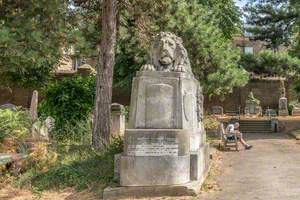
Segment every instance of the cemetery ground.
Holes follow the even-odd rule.
[[[242,149],[238,152],[234,151],[216,151],[213,155],[213,162],[211,171],[202,188],[200,194],[196,197],[164,197],[150,198],[155,200],[166,199],[170,200],[181,199],[194,199],[213,200],[217,199],[228,200],[242,199],[246,200],[259,199],[296,199],[300,192],[298,185],[299,181],[300,167],[300,161],[299,157],[300,149],[299,142],[287,135],[282,133],[273,133],[271,134],[246,134],[246,139],[255,147],[249,151]],[[111,163],[108,162],[106,166],[103,166],[105,159],[102,158],[102,163],[95,161],[94,166],[92,161],[88,165],[87,161],[71,165],[64,165],[68,170],[58,168],[47,173],[45,173],[43,178],[29,185],[21,189],[16,186],[16,182],[9,180],[5,182],[1,182],[0,199],[14,200],[37,199],[66,199],[70,200],[75,199],[100,199],[102,190],[113,172],[109,171]],[[84,190],[80,190],[81,186],[96,179],[95,175],[102,175],[108,179],[102,178],[100,182],[96,182]],[[61,178],[66,178],[69,176],[69,182],[63,183]],[[77,177],[72,170],[79,171]],[[85,178],[80,173],[87,173]],[[66,160],[71,160],[70,155]],[[68,184],[73,185],[73,187],[68,187]],[[92,155],[80,155],[90,157]],[[90,166],[86,169],[84,166]]]

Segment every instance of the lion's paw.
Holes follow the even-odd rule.
[[[143,65],[140,70],[141,71],[156,71],[154,66],[150,64],[145,64],[147,65]]]
[[[175,67],[174,70],[174,71],[179,72],[185,72],[186,70],[185,71],[185,66],[183,65],[179,65]]]

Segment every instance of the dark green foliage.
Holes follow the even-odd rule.
[[[23,138],[30,135],[31,131],[32,121],[30,116],[28,112],[27,111],[20,108],[19,107],[17,111],[13,111],[10,109],[0,109],[0,141],[1,143],[4,138],[8,137],[12,138],[17,139]]]
[[[268,42],[270,48],[277,50],[279,46],[283,44],[288,45],[292,43],[291,38],[295,35],[295,29],[299,24],[299,2],[292,0],[251,0],[245,8],[246,13],[247,25],[246,30],[251,33],[255,39],[263,40]],[[297,29],[296,32],[300,33]]]
[[[55,128],[54,135],[55,139],[61,140],[70,137],[75,137],[77,131],[83,130],[78,126],[83,123],[83,129],[85,129],[84,127],[90,127],[87,121],[90,117],[94,103],[95,93],[95,76],[80,77],[82,76],[77,76],[72,78],[66,78],[62,80],[56,81],[48,85],[43,92],[44,94],[44,99],[41,103],[39,109],[39,115],[43,118],[48,116],[52,116],[55,120]],[[74,135],[71,130],[74,126]],[[70,133],[70,135],[66,134]]]
[[[132,78],[137,70],[146,62],[146,51],[150,42],[151,36],[160,31],[168,31],[173,32],[182,38],[192,64],[193,71],[204,87],[205,94],[211,95],[223,95],[231,91],[234,86],[241,86],[247,83],[248,75],[246,71],[240,68],[237,64],[239,57],[239,52],[232,44],[231,38],[233,34],[238,32],[240,22],[239,17],[239,12],[233,1],[219,1],[215,0],[207,1],[185,1],[174,0],[170,1],[132,1],[130,5],[131,7],[120,11],[120,21],[117,60],[115,67],[115,85],[130,87]]]
[[[179,1],[175,1],[168,15],[172,16],[170,22],[166,25],[166,30],[173,32],[182,37],[184,44],[188,51],[194,73],[201,83],[204,88],[204,92],[209,96],[216,95],[224,95],[232,91],[233,87],[245,85],[248,80],[248,75],[246,71],[238,66],[237,61],[239,60],[240,56],[238,49],[233,46],[231,40],[224,34],[222,29],[215,25],[221,19],[211,14],[207,7],[200,4],[196,0],[187,2]],[[172,13],[172,9],[176,9],[176,12]]]
[[[33,169],[22,176],[18,181],[18,185],[24,185],[30,183],[34,189],[38,191],[58,189],[63,189],[67,187],[74,187],[78,190],[94,187],[104,188],[107,184],[112,183],[114,172],[114,155],[121,152],[123,148],[123,140],[120,138],[115,138],[106,148],[104,152],[100,153],[95,151],[88,146],[76,146],[76,145],[58,148],[58,152],[60,156],[58,163],[52,168],[51,168],[46,172],[40,172]]]
[[[297,93],[298,94],[300,95],[300,80],[298,80],[293,83],[294,88],[293,88]]]
[[[50,75],[50,73],[59,59],[61,54],[61,47],[63,47],[67,41],[68,35],[67,19],[71,19],[68,14],[67,0],[54,0],[50,3],[46,0],[31,0],[27,1],[17,0],[13,1],[9,0],[0,1],[0,70],[1,82],[14,84],[18,83],[24,86],[35,86],[44,83]]]
[[[298,58],[290,56],[287,52],[275,52],[267,50],[261,52],[257,55],[246,54],[242,56],[241,60],[240,61],[240,65],[244,67],[247,71],[256,73],[257,74],[263,74],[271,76],[275,75],[277,76],[281,76],[297,78],[298,75],[297,75],[300,69],[300,61]]]
[[[137,33],[132,33],[132,36],[131,34],[126,32],[127,30],[125,29],[121,39],[119,37],[117,48],[116,61],[114,71],[114,86],[122,88],[127,89],[131,87],[131,83],[136,71],[138,71],[143,63],[145,63],[146,52],[143,48],[139,49],[138,47],[142,47],[141,46],[140,42],[137,37],[136,39]],[[136,27],[132,27],[133,30]]]

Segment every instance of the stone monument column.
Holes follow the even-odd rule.
[[[36,90],[34,90],[32,95],[30,107],[30,114],[33,121],[36,121],[38,118],[38,91]]]
[[[116,103],[112,103],[111,106],[111,121],[112,119],[111,128],[111,132],[112,136],[122,136],[124,135],[125,127],[125,116],[123,112],[124,110],[124,106],[120,104]]]
[[[281,98],[279,100],[279,110],[278,112],[279,116],[287,116],[289,115],[288,108],[288,102],[286,96],[286,92],[284,84],[284,82],[285,81],[281,80]]]
[[[119,159],[120,186],[125,186],[122,191],[127,190],[133,191],[137,188],[143,187],[143,191],[152,189],[154,193],[160,191],[163,196],[162,188],[167,187],[174,189],[180,185],[185,187],[186,196],[192,192],[196,193],[199,188],[186,186],[192,183],[200,187],[208,171],[209,165],[209,146],[206,142],[206,134],[203,125],[203,96],[199,81],[196,80],[191,70],[190,63],[185,49],[180,38],[171,33],[162,32],[154,38],[150,52],[150,59],[149,64],[143,66],[137,73],[133,80],[131,95],[131,100],[129,122],[128,127],[125,131],[124,144],[124,151]],[[104,192],[104,196],[110,193]]]

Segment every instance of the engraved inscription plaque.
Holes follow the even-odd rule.
[[[178,156],[178,142],[177,138],[167,138],[163,137],[155,138],[150,138],[142,137],[137,139],[137,144],[135,145],[128,145],[127,155],[131,156]]]

